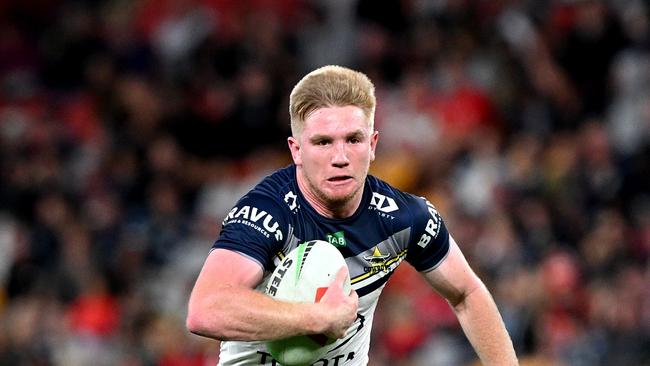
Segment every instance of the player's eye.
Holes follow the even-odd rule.
[[[364,137],[363,135],[359,133],[354,133],[356,134],[351,134],[347,139],[348,143],[354,144],[358,144],[363,142],[364,141]]]

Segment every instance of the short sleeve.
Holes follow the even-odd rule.
[[[219,237],[215,242],[212,247],[232,250],[240,253],[258,262],[265,269],[270,269],[272,258],[282,246],[285,239],[288,223],[282,207],[270,197],[263,194],[253,193],[242,197],[224,219]]]
[[[435,207],[429,201],[424,198],[418,198],[413,215],[413,228],[406,260],[418,271],[423,272],[427,272],[436,268],[446,257],[449,251],[449,234],[445,224]]]

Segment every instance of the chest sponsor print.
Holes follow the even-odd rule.
[[[248,226],[265,235],[267,238],[273,236],[278,241],[283,240],[284,236],[282,232],[279,228],[279,224],[272,215],[265,211],[253,206],[246,205],[241,207],[234,207],[225,218],[223,222],[223,226],[231,224],[240,224]]]

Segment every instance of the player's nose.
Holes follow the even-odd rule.
[[[335,166],[345,166],[349,164],[349,159],[348,154],[347,147],[345,143],[336,143],[333,147],[332,164]]]

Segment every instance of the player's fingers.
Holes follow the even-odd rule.
[[[351,335],[359,331],[357,326],[352,326],[353,324],[358,318],[357,319],[356,315],[350,324],[351,325],[347,327],[344,334],[342,338],[346,338]]]
[[[359,299],[357,292],[353,289],[351,289],[349,296],[355,303],[358,303],[358,299]]]
[[[347,266],[342,266],[340,270],[338,271],[334,280],[330,286],[331,287],[332,285],[337,287],[342,288],[346,278],[348,274],[348,270]]]

